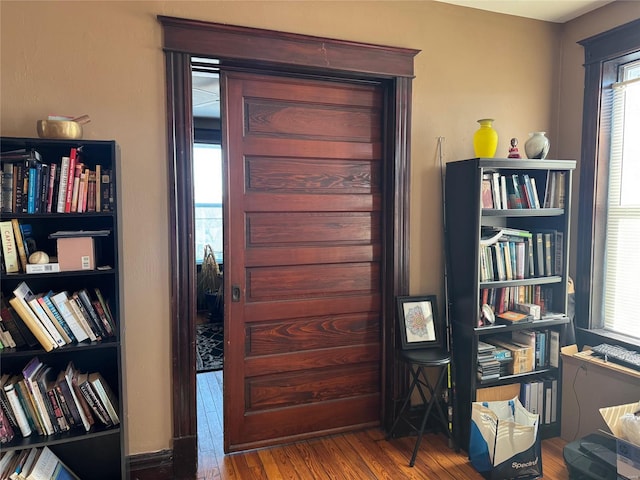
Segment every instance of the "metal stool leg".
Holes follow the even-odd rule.
[[[446,373],[446,366],[441,368],[435,388],[432,388],[428,381],[427,376],[423,375],[426,381],[426,385],[429,390],[431,395],[418,432],[418,436],[409,465],[410,467],[414,466],[418,450],[421,443],[427,420],[435,402],[442,414],[440,406],[436,402],[442,387],[442,382],[444,378],[444,374]],[[421,369],[417,368],[416,380],[420,373]]]
[[[411,373],[413,379],[409,388],[408,394],[407,394],[402,406],[394,421],[394,422],[386,438],[387,440],[391,438],[396,427],[411,399],[412,394],[414,390],[418,384],[418,376],[414,374],[413,366],[410,366]]]

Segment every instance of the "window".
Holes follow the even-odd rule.
[[[576,324],[607,338],[636,345],[640,344],[640,321],[636,299],[640,290],[640,278],[637,273],[640,269],[640,134],[640,35],[640,19],[581,42],[585,49],[585,87],[580,186],[580,191],[576,283]]]
[[[640,267],[640,135],[640,61],[618,66],[618,81],[612,85],[611,131],[611,144],[609,162],[609,178],[604,261],[604,328],[626,335],[640,336],[637,317],[638,311],[636,299],[639,285],[638,274]]]
[[[210,244],[219,263],[223,262],[223,223],[222,200],[222,163],[221,146],[213,144],[194,144],[194,191],[196,259],[197,263],[202,263],[205,245]]]

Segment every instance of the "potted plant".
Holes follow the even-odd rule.
[[[209,319],[222,315],[223,297],[223,276],[215,257],[211,246],[208,243],[204,248],[204,255],[197,281],[197,286],[198,306],[205,306],[209,311]]]

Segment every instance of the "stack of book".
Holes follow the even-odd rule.
[[[94,424],[101,424],[109,428],[120,424],[118,401],[109,385],[99,372],[85,373],[76,369],[71,361],[64,370],[59,371],[41,362],[38,357],[33,357],[19,373],[3,373],[0,377],[0,417],[7,433],[3,440],[10,441],[16,434],[26,438],[33,434],[47,436],[78,428],[89,432]]]
[[[113,183],[112,172],[98,164],[91,168],[83,161],[82,148],[71,148],[68,156],[63,156],[56,162],[49,163],[44,161],[41,154],[32,148],[0,153],[0,161],[2,165],[2,176],[0,202],[1,212],[20,213],[75,213],[109,211],[113,210]]]
[[[108,303],[98,287],[93,289],[93,295],[85,288],[72,293],[64,291],[56,293],[52,291],[34,294],[26,282],[22,282],[13,290],[14,296],[7,303],[4,297],[0,298],[0,329],[8,332],[17,348],[27,345],[32,348],[39,343],[46,352],[69,344],[87,341],[97,341],[117,335],[116,325]]]
[[[496,379],[500,377],[500,362],[494,358],[494,354],[496,347],[487,343],[479,341],[478,343],[477,364],[477,378],[481,381]]]

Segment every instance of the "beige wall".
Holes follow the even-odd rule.
[[[415,61],[416,76],[413,93],[411,232],[411,293],[443,293],[440,171],[436,138],[444,137],[444,161],[473,157],[471,139],[479,118],[493,117],[500,136],[497,156],[506,156],[509,138],[517,136],[522,144],[531,130],[547,130],[552,143],[550,157],[576,158],[579,152],[579,139],[582,69],[575,40],[640,15],[640,4],[618,2],[595,13],[564,35],[560,25],[484,12],[430,1],[312,2],[234,1],[182,2],[0,2],[1,23],[0,134],[8,136],[35,136],[35,121],[51,113],[91,115],[85,139],[115,139],[122,149],[121,180],[124,308],[126,331],[129,454],[138,454],[172,447],[168,229],[164,75],[161,30],[156,18],[158,14],[420,49]]]

